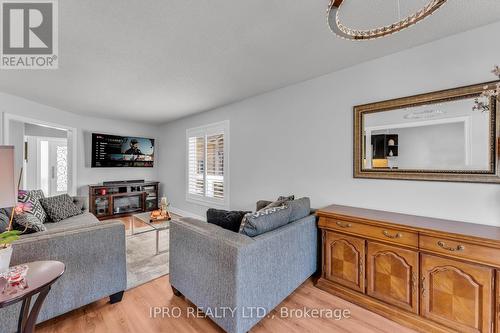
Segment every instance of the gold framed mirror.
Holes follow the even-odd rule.
[[[498,82],[491,82],[362,105],[354,106],[354,178],[361,178],[440,181],[500,183],[498,163],[498,149],[499,127],[497,120],[498,104],[495,96],[482,98],[481,93]],[[483,102],[487,110],[472,110],[477,100]]]

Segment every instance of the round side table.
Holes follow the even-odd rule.
[[[65,266],[62,262],[54,261],[39,261],[23,264],[29,267],[25,279],[26,285],[24,289],[20,288],[7,288],[7,283],[5,279],[0,279],[0,309],[22,301],[22,305],[18,323],[18,333],[33,333],[38,315],[44,301],[52,286],[63,274],[65,270]],[[39,294],[33,306],[30,311],[31,300],[33,296]]]

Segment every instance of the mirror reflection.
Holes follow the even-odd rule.
[[[370,113],[363,114],[363,146],[362,157],[363,169],[408,170],[442,171],[447,170],[486,171],[490,169],[490,153],[491,149],[490,134],[490,112],[473,111],[474,97],[458,100]]]

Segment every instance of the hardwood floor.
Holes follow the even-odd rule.
[[[188,317],[186,308],[194,306],[183,298],[174,296],[169,284],[168,276],[165,276],[125,292],[122,302],[112,305],[108,303],[108,299],[101,300],[41,324],[37,326],[37,333],[58,333],[69,332],[73,333],[84,332],[88,333],[121,332],[176,332],[189,333],[193,332],[216,333],[224,331],[209,319]],[[277,333],[281,332],[302,333],[319,333],[326,332],[361,333],[365,332],[388,333],[409,333],[414,332],[382,317],[325,292],[313,286],[312,281],[308,280],[274,310],[267,318],[263,320],[252,329],[251,333]],[[297,309],[349,309],[351,313],[351,318],[338,320],[325,318],[318,319],[290,318],[281,318],[280,308]],[[178,318],[151,318],[150,314],[151,308],[156,306],[170,308],[179,307],[183,314]]]
[[[125,292],[123,300],[119,303],[111,305],[106,298],[48,321],[37,326],[36,333],[97,333],[120,332],[128,333],[145,332],[218,333],[225,332],[209,319],[188,317],[186,308],[195,306],[183,298],[174,296],[167,275]],[[270,315],[255,326],[250,333],[277,333],[281,332],[302,333],[320,333],[324,332],[361,333],[367,332],[384,333],[410,333],[415,332],[380,316],[318,289],[309,279],[275,309]],[[280,308],[295,309],[349,309],[351,313],[351,318],[338,320],[325,318],[318,319],[304,318],[283,318],[280,313]],[[167,309],[180,308],[182,313],[179,318],[152,318],[150,312],[152,307],[163,307]],[[125,224],[126,230],[130,228],[131,218],[126,217],[119,219]],[[144,227],[142,223],[136,221],[134,227]],[[173,218],[179,218],[173,214]]]

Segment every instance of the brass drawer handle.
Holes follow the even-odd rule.
[[[437,244],[440,247],[446,250],[451,251],[462,251],[466,248],[464,246],[459,244],[455,248],[446,246],[446,244],[442,241],[438,241]]]
[[[336,221],[337,226],[344,228],[348,228],[352,227],[352,224],[350,223],[343,223],[339,221]]]
[[[389,232],[385,230],[383,231],[383,235],[389,238],[394,239],[402,238],[402,234],[400,233],[399,232],[394,235],[389,234]]]

